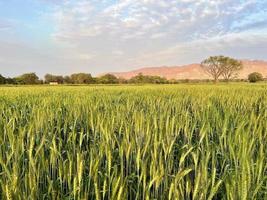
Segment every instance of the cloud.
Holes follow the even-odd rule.
[[[145,51],[149,51],[154,48],[159,50],[158,46],[164,43],[163,48],[185,42],[192,42],[196,40],[203,39],[209,40],[214,37],[223,36],[230,33],[243,32],[242,26],[245,30],[251,28],[256,30],[260,23],[263,26],[267,26],[261,20],[267,18],[266,10],[262,12],[262,7],[267,6],[266,3],[260,3],[260,1],[250,0],[246,1],[236,0],[237,1],[223,0],[219,1],[213,0],[208,1],[206,0],[184,0],[180,1],[172,0],[126,0],[111,4],[106,1],[91,1],[81,0],[79,1],[67,1],[55,9],[54,18],[57,30],[52,36],[58,41],[71,43],[79,46],[81,49],[94,51],[99,46],[107,51],[114,51],[114,47],[123,48],[128,48],[127,46],[137,50],[141,53]],[[255,18],[255,17],[261,11],[261,17]],[[254,17],[254,20],[248,20]]]
[[[5,55],[5,60],[13,60],[11,66],[21,63],[20,67],[29,66],[41,66],[42,70],[36,69],[41,72],[50,69],[59,72],[68,73],[78,71],[92,72],[95,74],[107,71],[114,71],[127,70],[146,65],[174,65],[201,61],[207,56],[217,54],[226,54],[233,57],[242,57],[267,58],[264,53],[266,43],[267,27],[267,2],[259,0],[161,0],[38,0],[50,6],[43,13],[43,19],[48,20],[53,27],[45,39],[51,46],[42,45],[37,48],[32,48],[36,43],[28,41],[19,48],[11,45],[9,51],[14,53],[17,61],[12,59],[12,55]],[[8,26],[0,20],[0,31]]]
[[[166,1],[164,0],[128,0],[120,1],[111,5],[106,3],[108,1],[91,1],[82,0],[78,1],[67,1],[56,8],[54,15],[55,22],[57,27],[57,31],[54,35],[57,40],[71,42],[98,37],[104,37],[103,39],[109,40],[114,38],[118,41],[147,39],[154,35],[152,38],[161,38],[156,35],[164,35],[173,37],[177,36],[176,41],[180,41],[211,37],[239,30],[239,27],[235,25],[243,23],[250,17],[257,14],[262,8],[262,4],[257,1],[250,0],[248,1],[235,1],[225,0],[217,1],[213,0],[209,1],[201,0],[202,1],[186,0],[179,1],[173,0]],[[261,11],[263,16],[266,18],[266,11]],[[256,18],[253,23],[259,22],[260,18]]]
[[[257,33],[250,33],[246,32],[244,33],[230,33],[223,36],[214,37],[210,40],[202,39],[196,40],[192,42],[188,43],[187,42],[178,44],[172,47],[161,50],[161,51],[145,54],[141,56],[137,59],[132,59],[136,66],[145,63],[145,65],[150,66],[154,63],[158,63],[158,66],[163,65],[176,65],[176,63],[183,63],[183,64],[195,62],[199,62],[205,56],[225,54],[225,55],[232,56],[234,53],[237,58],[241,59],[248,58],[253,59],[257,57],[262,60],[265,56],[260,53],[267,51],[267,34]]]

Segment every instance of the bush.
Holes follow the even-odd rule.
[[[101,84],[115,84],[119,83],[118,78],[112,74],[106,74],[102,76],[98,78],[97,77],[97,82]]]
[[[148,84],[146,83],[155,84],[161,84],[168,83],[167,79],[163,77],[157,76],[144,75],[141,73],[139,73],[139,74],[133,77],[129,80],[130,83],[139,84]]]
[[[250,74],[249,73],[248,78],[249,82],[255,83],[256,82],[264,80],[263,79],[263,75],[262,74],[257,72],[254,72]]]

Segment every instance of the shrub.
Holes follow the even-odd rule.
[[[257,72],[254,72],[250,74],[249,73],[248,78],[249,82],[255,83],[256,82],[264,80],[263,79],[263,75],[262,74]]]

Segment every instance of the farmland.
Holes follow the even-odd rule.
[[[0,88],[0,199],[155,199],[191,199],[195,200],[218,199],[267,199],[267,84],[243,84],[195,85],[95,86],[56,86],[4,87]]]

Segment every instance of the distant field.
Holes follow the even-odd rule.
[[[253,199],[267,199],[267,84],[213,84],[122,86],[37,86],[15,87],[0,87],[0,199],[136,199],[191,199],[195,200],[218,199],[240,200]]]

